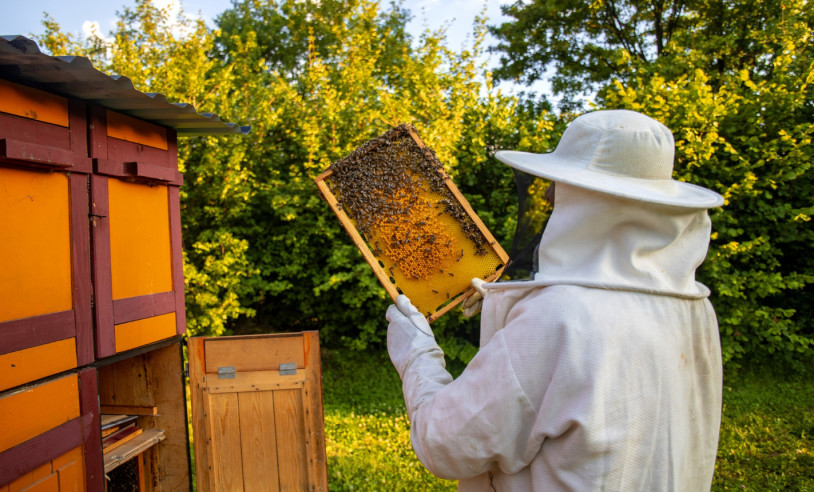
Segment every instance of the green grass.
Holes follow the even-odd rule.
[[[457,483],[433,477],[417,460],[410,446],[409,429],[398,376],[384,353],[339,353],[327,351],[323,355],[323,392],[330,488],[334,491],[413,491],[454,491]],[[808,378],[758,374],[726,376],[724,387],[724,410],[713,490],[793,491],[814,491],[814,383]]]
[[[410,444],[409,425],[402,396],[400,380],[386,354],[323,352],[323,391],[326,445],[328,458],[329,486],[332,491],[416,491],[455,491],[457,482],[438,479],[428,472],[416,458]]]
[[[724,407],[713,490],[796,491],[814,491],[814,382],[811,378],[782,376],[751,373],[739,376],[727,377],[724,384]]]

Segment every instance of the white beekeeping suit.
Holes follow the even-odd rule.
[[[599,111],[582,115],[570,124],[553,154],[498,152],[497,158],[516,168],[557,182],[554,209],[539,246],[539,270],[532,281],[485,284],[481,326],[481,349],[457,380],[452,381],[428,324],[403,295],[388,310],[388,351],[402,379],[414,450],[425,467],[440,477],[460,480],[459,490],[568,491],[709,491],[714,468],[721,411],[721,358],[717,323],[706,287],[695,281],[695,270],[706,256],[711,226],[705,209],[722,204],[719,194],[671,179],[674,145],[671,131],[654,120],[631,111]]]

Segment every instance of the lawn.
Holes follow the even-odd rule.
[[[409,425],[402,398],[398,376],[384,353],[342,354],[326,351],[323,356],[323,377],[324,407],[330,487],[332,491],[374,491],[447,491],[456,489],[456,483],[438,479],[429,474],[416,459],[409,442]],[[752,372],[726,376],[724,386],[724,411],[713,490],[793,491],[814,491],[814,383],[803,377],[768,375]]]

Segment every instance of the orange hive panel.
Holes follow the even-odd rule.
[[[68,310],[72,309],[69,180],[64,174],[36,172],[0,167],[0,322]]]
[[[403,292],[431,322],[471,293],[471,279],[477,277],[488,281],[497,277],[509,259],[454,185],[433,152],[423,144],[412,126],[401,125],[361,146],[348,156],[332,164],[327,171],[316,179],[318,187],[369,263],[382,284],[393,299]]]
[[[166,186],[148,186],[111,179],[108,181],[109,193],[109,202],[112,291],[113,299],[120,299],[169,291],[173,290],[168,190]]]

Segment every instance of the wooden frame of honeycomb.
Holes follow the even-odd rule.
[[[314,180],[320,191],[392,299],[403,292],[431,323],[472,294],[471,279],[477,277],[489,281],[498,278],[508,261],[508,257],[446,173],[432,150],[423,143],[412,125],[400,125],[360,146],[348,156],[335,162]]]

